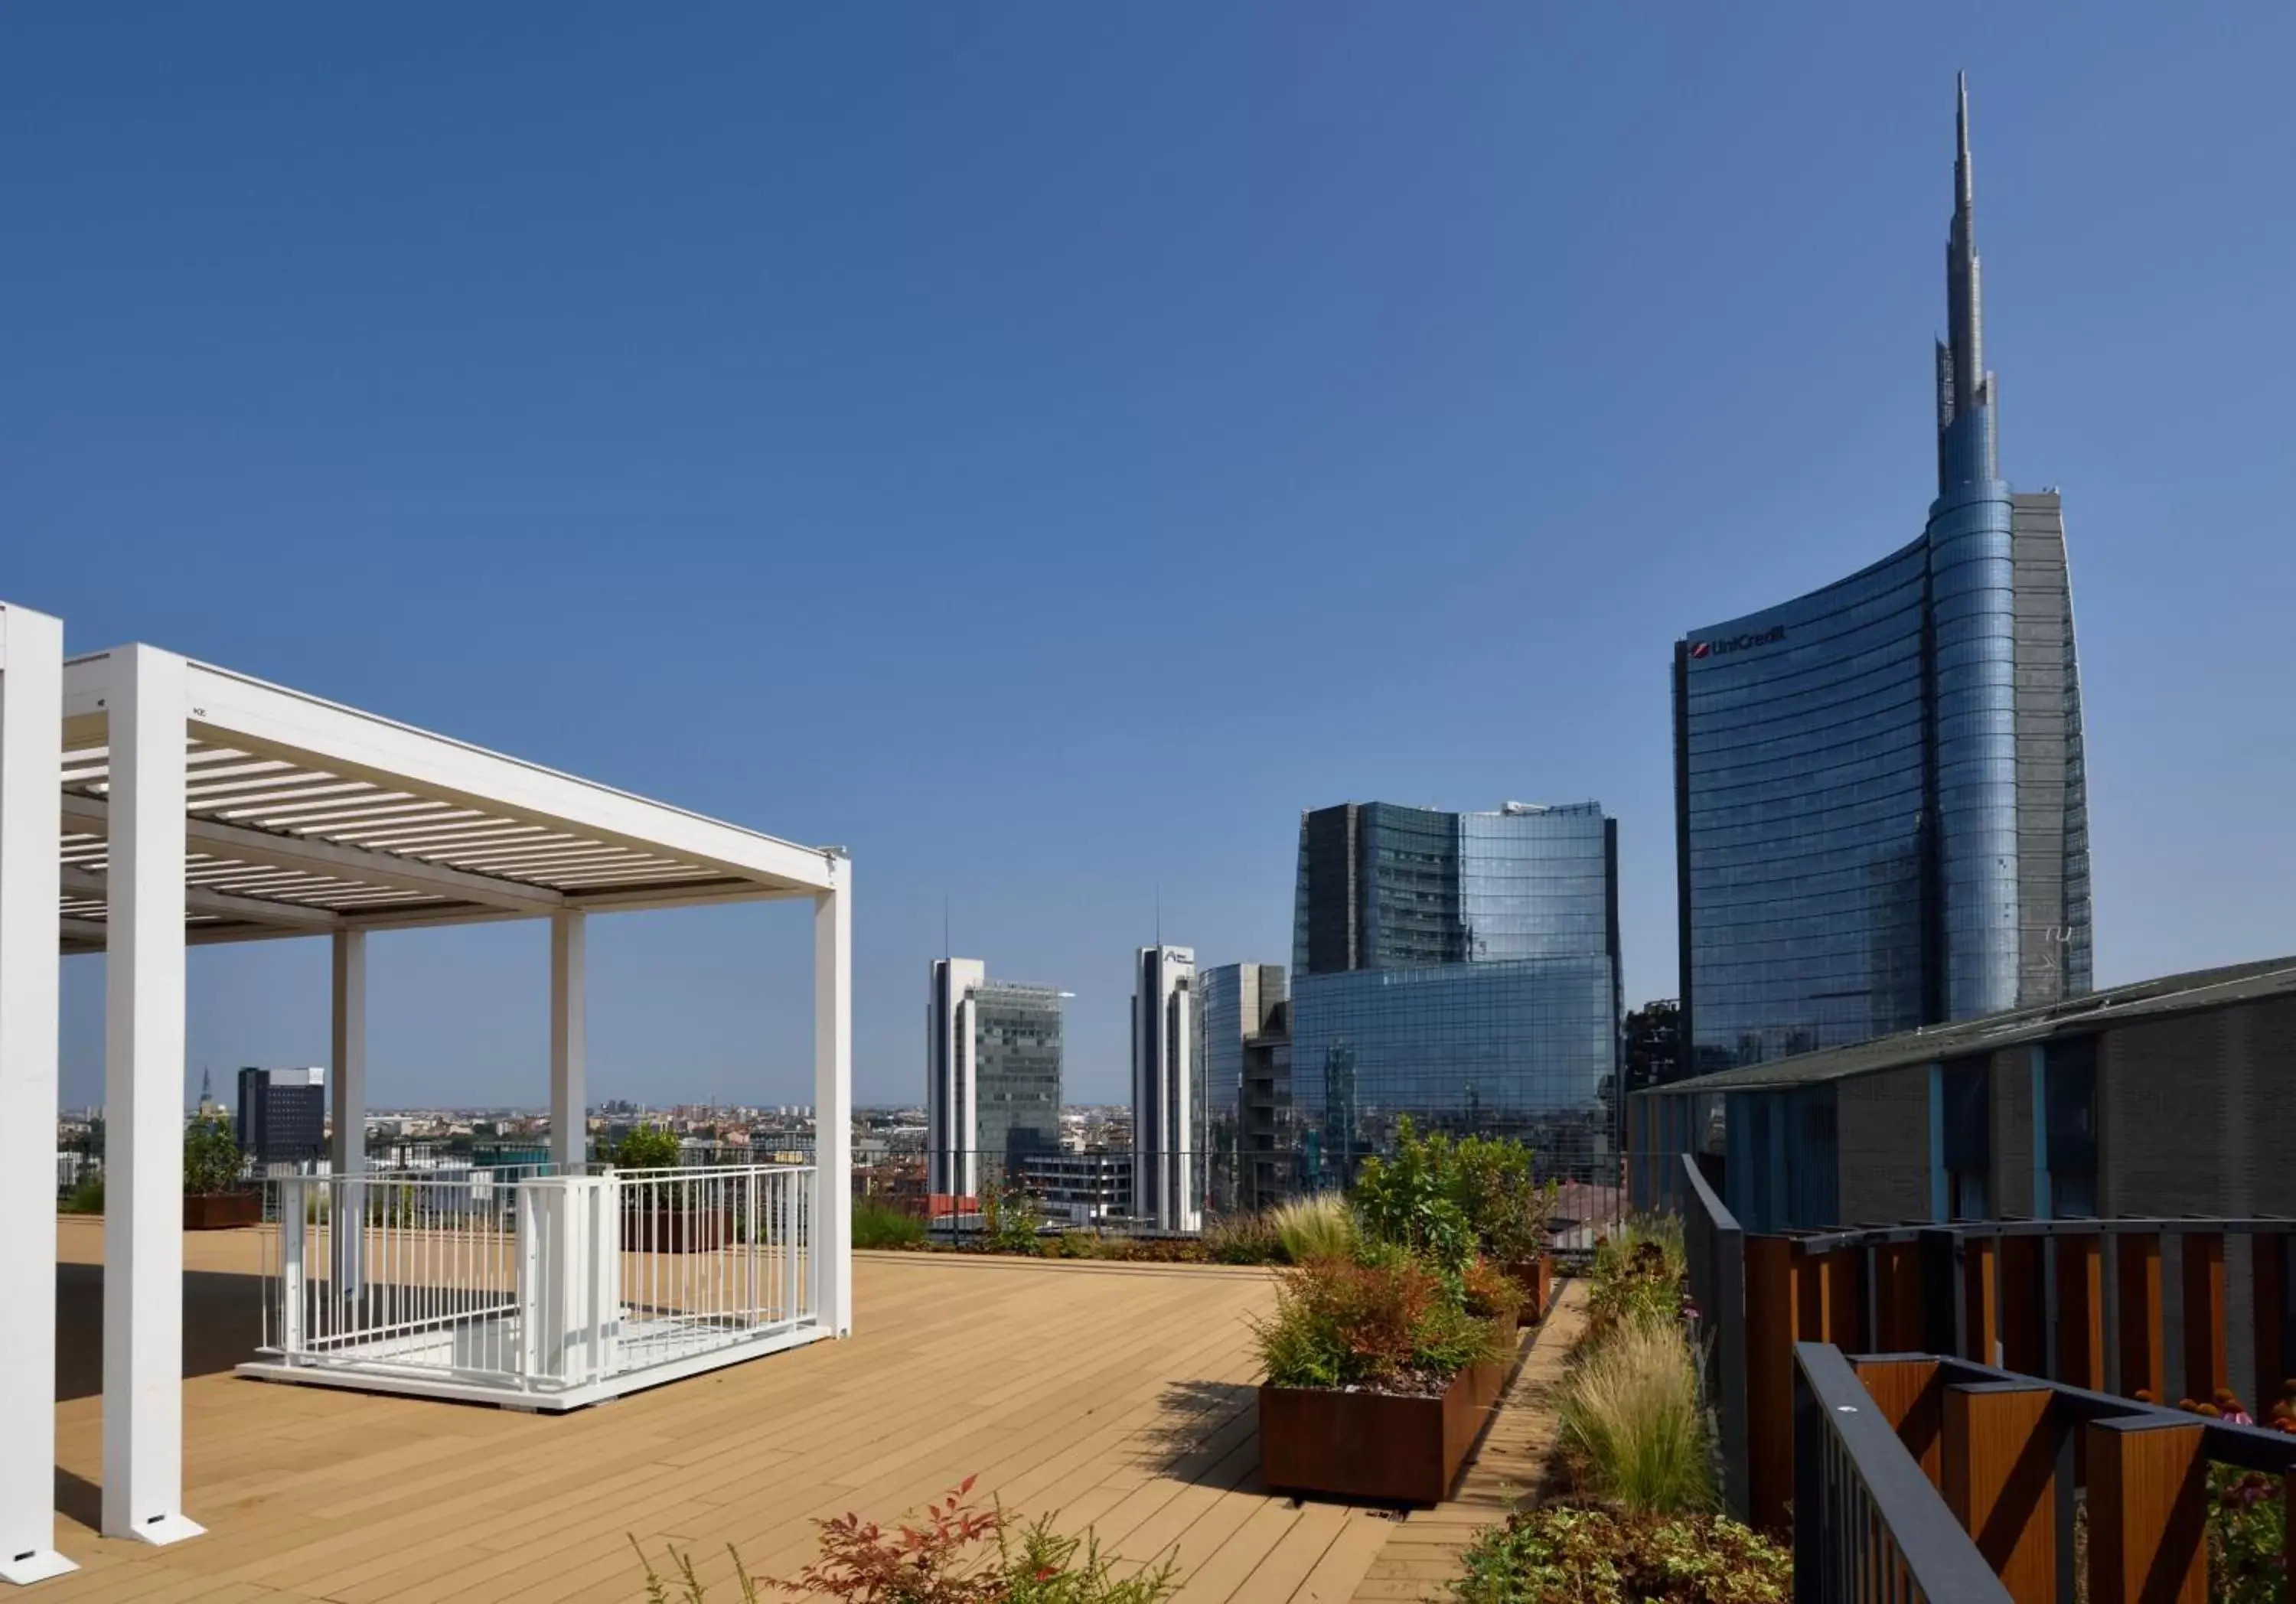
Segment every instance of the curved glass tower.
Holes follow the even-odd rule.
[[[1936,345],[1938,492],[1919,539],[1849,577],[1779,606],[1693,633],[1676,643],[1674,668],[1678,878],[1685,1074],[1744,1064],[2077,994],[2090,987],[2088,872],[2080,713],[2060,497],[2014,493],[1998,473],[1996,378],[1983,367],[1980,270],[1972,234],[1973,194],[1965,85],[1959,90],[1954,209],[1947,249],[1948,337]]]

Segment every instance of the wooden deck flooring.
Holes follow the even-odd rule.
[[[628,1543],[694,1550],[706,1581],[730,1576],[726,1543],[736,1543],[753,1572],[788,1573],[812,1556],[812,1518],[852,1510],[893,1518],[973,1474],[1010,1508],[1095,1528],[1105,1547],[1136,1560],[1171,1549],[1187,1573],[1190,1604],[1351,1600],[1399,1523],[1383,1512],[1269,1496],[1259,1485],[1252,1362],[1243,1318],[1272,1303],[1270,1281],[1258,1271],[873,1255],[857,1256],[857,1333],[560,1417],[241,1380],[228,1369],[253,1344],[258,1237],[248,1231],[186,1238],[185,1510],[209,1534],[162,1551],[97,1537],[101,1222],[60,1222],[64,1291],[59,1395],[59,1546],[85,1569],[39,1588],[39,1598],[130,1604],[324,1600],[339,1604],[499,1604],[639,1599],[642,1575]]]

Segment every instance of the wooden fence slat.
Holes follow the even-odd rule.
[[[2017,1604],[2058,1604],[2058,1464],[2062,1427],[2051,1416],[2051,1389],[2042,1385],[1948,1386],[1943,1395],[1942,1485],[1947,1502]]]
[[[2257,1232],[2250,1238],[2252,1278],[2251,1348],[2256,1397],[2246,1400],[2260,1420],[2280,1396],[2290,1375],[2285,1317],[2288,1281],[2290,1236],[2277,1232]]]
[[[2107,1389],[2102,1238],[2095,1235],[2062,1235],[2055,1239],[2057,1308],[2054,1379],[2090,1390]]]
[[[2132,1397],[2141,1390],[2156,1402],[2174,1402],[2165,1396],[2161,1297],[2161,1242],[2157,1233],[2130,1232],[2114,1236],[2118,1287],[2115,1328],[2120,1358],[2117,1391]]]
[[[1935,1359],[1860,1360],[1853,1366],[1861,1382],[1933,1485],[1941,1485],[1942,1387]]]
[[[2001,1367],[2028,1375],[2047,1374],[2045,1239],[2038,1236],[2007,1236],[1999,1244],[1998,1267]]]
[[[1981,1364],[1993,1365],[2000,1361],[1997,1346],[2000,1311],[1996,1274],[1997,1259],[1994,1240],[1971,1237],[1963,1243],[1963,1325],[1960,1354]]]
[[[2219,1232],[2189,1232],[2181,1233],[2185,1364],[2184,1392],[2195,1402],[2209,1403],[2229,1384],[2223,1233]]]
[[[1791,1241],[1783,1237],[1747,1235],[1743,1240],[1744,1306],[1749,1510],[1752,1526],[1773,1531],[1787,1526],[1793,1486],[1792,1430],[1793,1346],[1797,1322]]]

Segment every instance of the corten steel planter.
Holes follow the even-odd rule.
[[[622,1249],[626,1252],[655,1252],[678,1254],[713,1251],[734,1245],[738,1240],[732,1209],[699,1211],[665,1204],[652,1208],[626,1205],[622,1214]]]
[[[1263,1385],[1259,1394],[1262,1478],[1268,1488],[1324,1494],[1353,1500],[1432,1506],[1444,1501],[1514,1367],[1517,1329],[1513,1320],[1498,1322],[1509,1352],[1504,1360],[1463,1371],[1439,1396],[1416,1396]]]
[[[262,1196],[254,1191],[212,1193],[186,1193],[184,1197],[184,1230],[203,1231],[256,1225],[261,1223]]]
[[[1512,1262],[1504,1267],[1505,1274],[1525,1287],[1526,1296],[1521,1319],[1523,1324],[1533,1324],[1543,1319],[1553,1289],[1552,1256],[1542,1253],[1534,1259]]]

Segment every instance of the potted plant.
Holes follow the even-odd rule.
[[[621,1232],[623,1251],[682,1253],[715,1250],[734,1241],[732,1207],[721,1187],[705,1177],[685,1178],[676,1174],[683,1147],[677,1135],[665,1127],[638,1126],[628,1131],[610,1156],[615,1169],[655,1173],[624,1177],[621,1208]]]
[[[184,1154],[184,1227],[187,1230],[213,1230],[260,1223],[261,1194],[241,1187],[242,1154],[227,1125],[220,1118],[209,1117],[195,1119],[186,1127]]]
[[[1373,1236],[1421,1252],[1455,1275],[1478,1253],[1525,1289],[1520,1320],[1534,1322],[1544,1313],[1552,1274],[1546,1249],[1556,1187],[1535,1182],[1531,1150],[1514,1139],[1419,1133],[1408,1118],[1400,1121],[1392,1154],[1366,1160],[1354,1189],[1352,1202]]]
[[[1266,1379],[1259,1394],[1262,1475],[1270,1488],[1431,1506],[1444,1499],[1503,1384],[1512,1354],[1503,1332],[1513,1323],[1473,1316],[1442,1273],[1403,1252],[1386,1248],[1354,1260],[1324,1259],[1282,1273],[1275,1313],[1252,1327]]]

